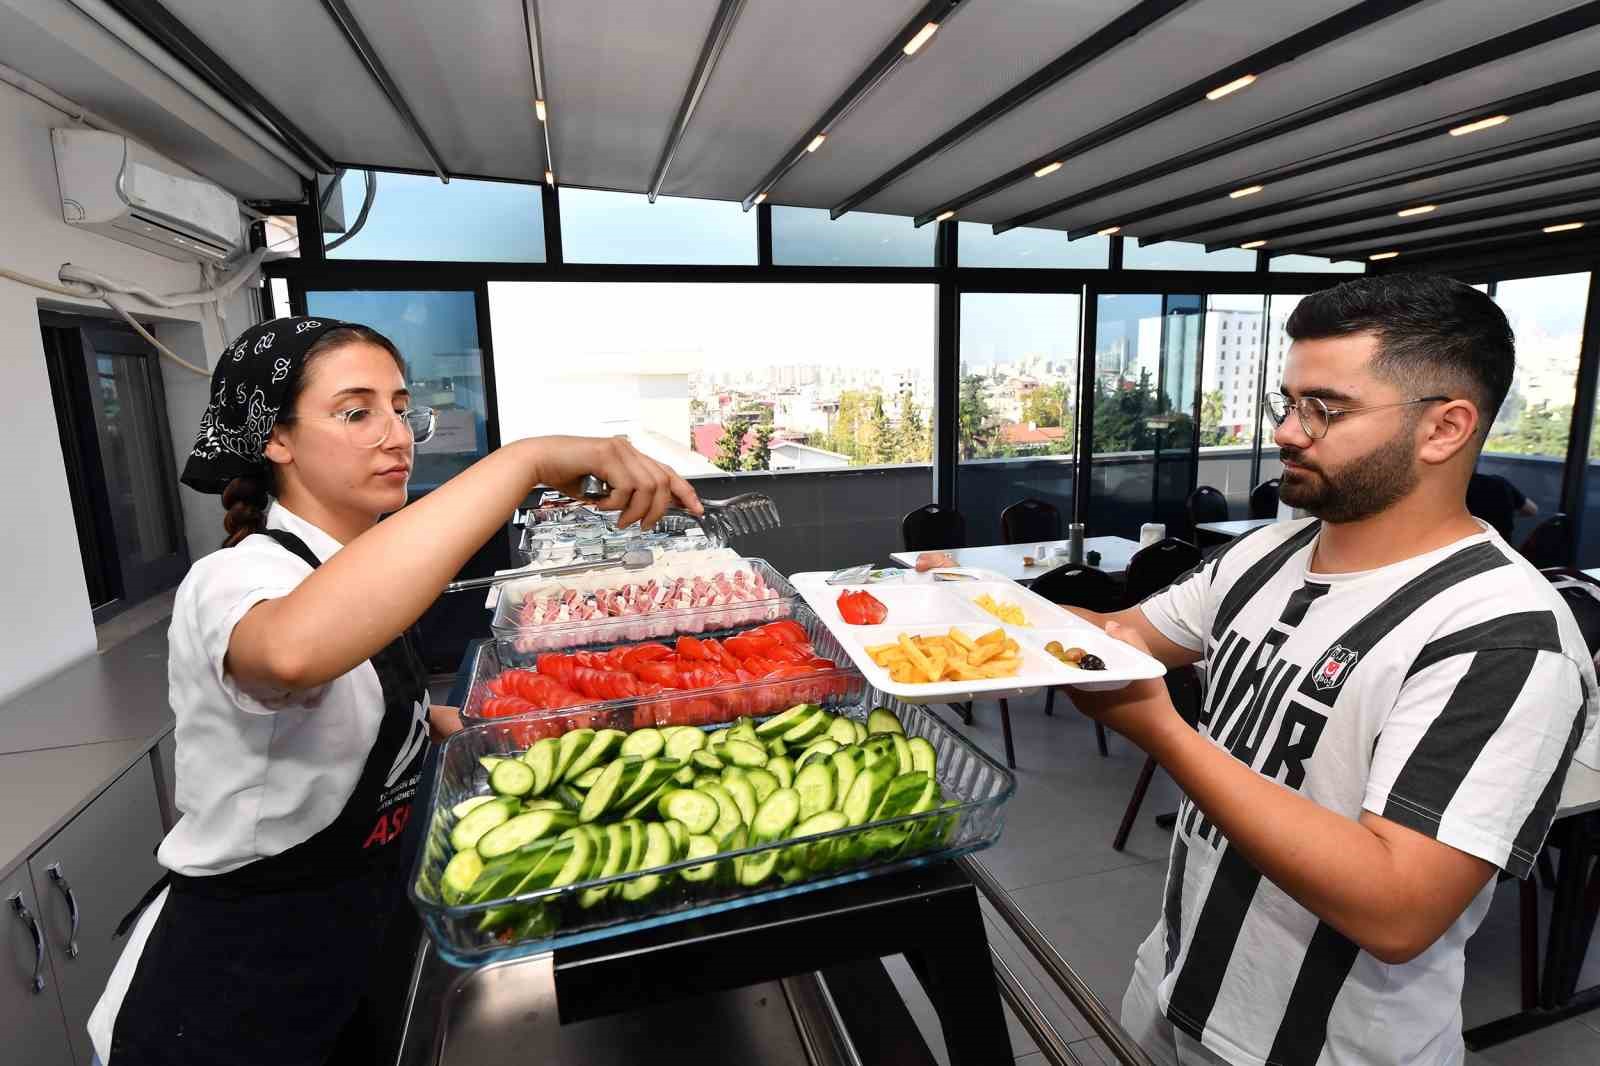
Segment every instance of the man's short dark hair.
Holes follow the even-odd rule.
[[[1512,384],[1514,369],[1514,336],[1506,316],[1491,298],[1470,286],[1445,277],[1419,274],[1397,274],[1356,278],[1304,298],[1288,318],[1284,329],[1292,340],[1317,340],[1369,333],[1377,337],[1378,349],[1372,364],[1375,372],[1418,396],[1440,394],[1469,399],[1477,406],[1480,420],[1479,438],[1485,437]]]

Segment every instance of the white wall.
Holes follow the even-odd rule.
[[[0,420],[7,446],[0,456],[0,497],[7,515],[0,527],[0,554],[8,571],[7,593],[0,601],[0,700],[94,652],[96,643],[38,322],[40,307],[109,315],[103,306],[50,295],[0,277]],[[0,252],[0,266],[52,281],[65,261],[169,292],[198,288],[200,270],[63,224],[48,130],[67,121],[59,112],[8,86],[0,83]],[[207,368],[225,342],[214,314],[194,312],[162,312],[158,335],[175,343],[178,353]],[[203,378],[163,365],[176,467],[191,442],[207,390]],[[215,499],[181,489],[191,556],[203,555],[220,541],[220,506]],[[254,300],[247,288],[230,303],[228,328],[235,333],[252,322]]]

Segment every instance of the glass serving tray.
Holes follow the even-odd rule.
[[[439,771],[427,805],[428,829],[410,880],[409,894],[440,954],[456,966],[476,966],[689,919],[956,857],[987,847],[999,838],[1004,823],[1004,806],[1016,789],[1013,775],[941,721],[924,706],[903,703],[874,690],[864,688],[850,705],[832,707],[833,713],[864,723],[871,709],[884,706],[898,715],[907,737],[925,737],[936,753],[936,779],[948,805],[913,815],[877,820],[796,841],[784,840],[499,899],[451,907],[440,898],[440,878],[452,852],[448,838],[456,820],[451,809],[462,800],[490,792],[480,757],[513,755],[524,748],[518,727],[525,719],[510,719],[471,726],[451,737],[440,753]],[[804,846],[812,857],[826,844],[828,861],[789,884],[776,875],[753,887],[738,885],[730,875],[734,860]],[[478,929],[491,908],[518,907],[525,935],[484,933]],[[622,887],[651,877],[660,878],[660,885],[644,899],[628,901]],[[683,879],[682,870],[719,862],[718,875],[702,882]],[[904,838],[902,845],[873,852],[865,843]],[[593,889],[612,888],[598,904]],[[871,835],[886,829],[899,834],[889,837]]]

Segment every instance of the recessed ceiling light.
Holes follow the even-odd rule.
[[[1437,209],[1437,205],[1427,204],[1403,209],[1397,212],[1398,217],[1409,217],[1431,213]]]
[[[1121,228],[1120,226],[1111,226],[1097,231],[1096,235],[1103,236],[1110,236],[1119,233]]]
[[[1400,253],[1397,251],[1386,251],[1369,255],[1368,259],[1371,261],[1377,261],[1389,259],[1397,257]]]
[[[1450,136],[1460,136],[1499,126],[1509,121],[1509,115],[1500,114],[1472,122],[1449,130]]]
[[[1251,85],[1256,79],[1256,75],[1251,74],[1243,76],[1211,90],[1205,94],[1206,99],[1214,101]]]
[[[937,22],[927,22],[903,47],[903,53],[908,56],[914,55],[940,28]]]
[[[1034,172],[1034,176],[1042,178],[1060,169],[1064,164],[1060,161],[1056,161],[1050,163]]]
[[[1553,233],[1569,231],[1584,228],[1585,222],[1572,222],[1543,227],[1543,233]]]
[[[815,152],[826,141],[826,135],[822,133],[818,133],[806,147],[807,153]]]
[[[1249,196],[1263,191],[1264,186],[1258,184],[1234,190],[1228,194],[1230,199],[1237,199]]]
[[[555,183],[554,175],[552,170],[547,169],[544,176],[546,184],[553,187]]]
[[[946,210],[937,216],[935,220],[937,222],[943,222],[955,216],[955,210]]]
[[[535,99],[535,110],[537,119],[541,122],[547,122],[547,111],[545,101],[541,99]]]
[[[1244,250],[1250,250],[1265,246],[1266,240],[1254,240],[1241,244],[1239,247]]]

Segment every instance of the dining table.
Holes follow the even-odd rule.
[[[962,548],[938,549],[951,556],[957,567],[986,569],[1022,584],[1028,584],[1067,563],[1065,539],[1052,541],[978,546]],[[1136,540],[1115,536],[1085,537],[1085,562],[1109,574],[1118,575],[1123,573],[1140,546]],[[914,567],[920,551],[891,552],[890,558],[901,566]],[[1099,563],[1089,562],[1090,552],[1099,554]]]
[[[1216,535],[1230,540],[1258,528],[1277,523],[1280,519],[1274,517],[1270,518],[1246,519],[1197,523],[1195,529]]]

